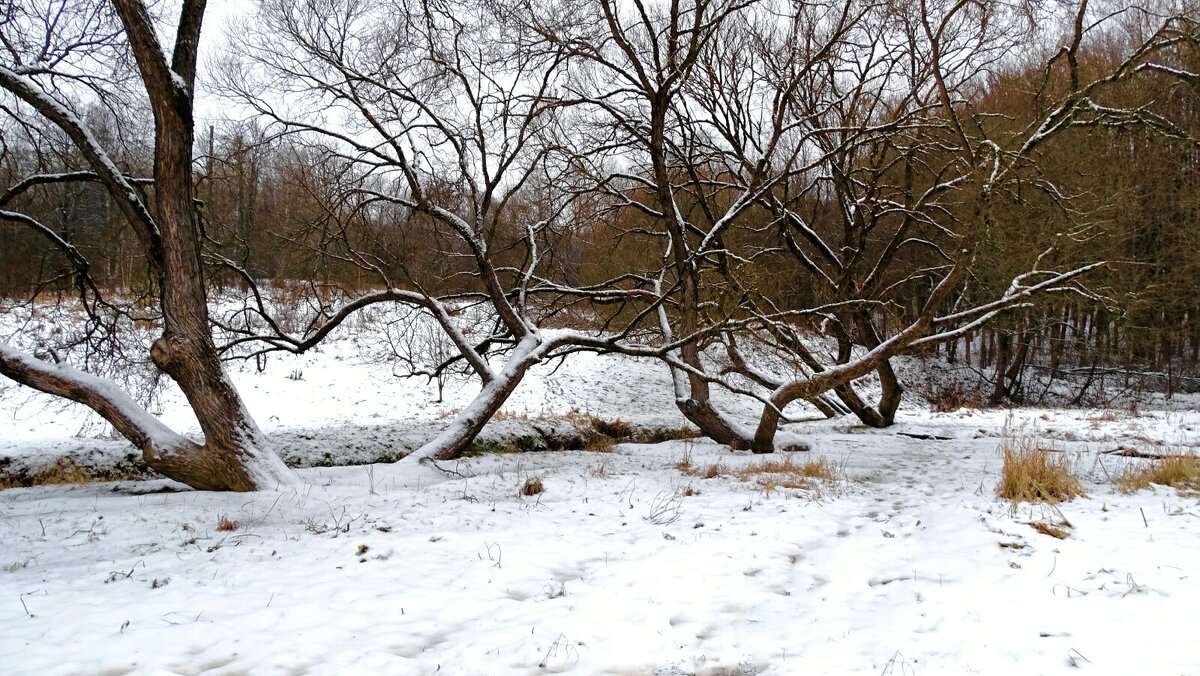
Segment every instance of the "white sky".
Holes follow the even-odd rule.
[[[256,6],[254,0],[208,0],[204,23],[201,36],[199,72],[199,81],[195,106],[195,113],[198,137],[206,132],[203,128],[210,124],[215,124],[224,119],[244,117],[231,110],[230,102],[218,99],[206,85],[208,73],[215,65],[227,41],[226,33],[232,21],[238,17],[252,14]]]

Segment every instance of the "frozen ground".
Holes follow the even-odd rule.
[[[702,442],[619,446],[611,453],[558,452],[481,457],[449,466],[457,475],[404,464],[304,469],[302,490],[250,495],[183,492],[165,480],[0,491],[0,673],[7,674],[1002,674],[1200,674],[1193,621],[1200,596],[1200,500],[1163,489],[1125,497],[1107,481],[1127,460],[1102,454],[1115,448],[1194,447],[1200,439],[1200,413],[1181,401],[1172,410],[1110,411],[1039,410],[935,413],[911,403],[893,431],[866,430],[845,419],[794,427],[809,434],[817,450],[797,458],[825,457],[840,468],[840,478],[812,490],[774,488],[728,475],[706,480],[677,468],[685,458],[699,471],[719,461],[729,470],[761,460]],[[293,361],[273,360],[262,374],[251,365],[235,374],[253,412],[288,453],[339,458],[425,434],[470,393],[453,387],[446,404],[430,404],[434,388],[389,377],[386,368],[358,362],[350,339]],[[661,368],[587,356],[556,371],[539,370],[506,408],[509,420],[582,412],[659,426],[679,424]],[[4,384],[0,397],[0,455],[32,464],[73,452],[78,457],[120,455],[125,444],[95,438],[103,426]],[[1037,436],[1072,458],[1090,495],[1055,508],[1012,507],[994,495],[1004,434]],[[169,391],[159,402],[164,419],[184,430],[192,423]],[[1073,527],[1064,541],[1034,531],[1029,522],[1067,520]],[[530,477],[543,479],[544,493],[522,497],[518,489]]]
[[[1117,462],[1081,454],[1090,496],[1052,510],[1011,507],[995,497],[997,430],[978,416],[948,416],[907,426],[954,437],[943,442],[825,426],[813,436],[844,477],[815,491],[775,489],[730,476],[708,479],[685,475],[675,466],[688,454],[694,468],[720,462],[732,468],[758,460],[705,443],[619,446],[612,454],[569,452],[484,457],[460,463],[461,479],[401,464],[303,470],[304,490],[280,494],[159,493],[167,481],[10,490],[0,493],[0,664],[6,674],[324,674],[329,673],[578,674],[1057,674],[1200,674],[1192,617],[1200,600],[1200,505],[1167,490],[1122,497],[1101,481]],[[1026,522],[1065,518],[1075,527],[1065,541],[1037,533]],[[523,498],[517,489],[531,476],[544,480],[544,494]],[[1128,421],[1079,424],[1122,436]],[[1108,443],[1061,442],[1064,447],[1102,449]],[[217,530],[222,517],[239,523],[235,531]]]

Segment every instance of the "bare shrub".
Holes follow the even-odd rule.
[[[656,525],[669,525],[679,519],[682,514],[682,502],[686,489],[677,489],[672,491],[662,491],[652,500],[649,513],[645,519]]]
[[[229,518],[225,515],[220,515],[218,519],[217,530],[223,532],[229,532],[234,531],[241,527],[238,521]]]

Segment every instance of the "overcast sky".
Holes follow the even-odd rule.
[[[256,3],[252,0],[208,0],[201,38],[199,73],[199,83],[195,105],[195,113],[197,120],[197,133],[199,137],[203,126],[231,117],[241,117],[230,111],[230,104],[226,101],[217,100],[207,86],[209,70],[214,66],[226,42],[226,36],[229,26],[236,18],[253,13]]]

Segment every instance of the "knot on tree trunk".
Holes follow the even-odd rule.
[[[151,360],[163,371],[171,372],[171,367],[181,362],[181,353],[187,345],[186,339],[174,336],[164,335],[153,342],[150,352]]]

